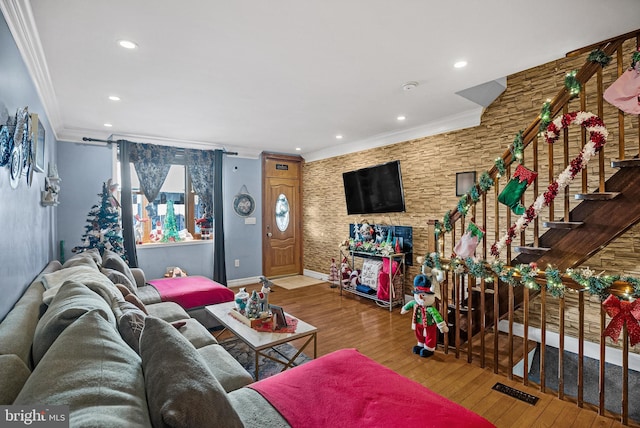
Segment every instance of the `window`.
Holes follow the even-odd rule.
[[[154,201],[148,201],[140,188],[139,180],[133,164],[130,164],[131,176],[132,198],[134,222],[134,229],[136,244],[160,243],[167,213],[167,201],[172,201],[178,231],[188,231],[196,239],[201,239],[201,230],[194,220],[203,217],[202,209],[199,203],[198,195],[191,190],[188,166],[176,164],[172,165],[158,195]],[[117,171],[120,171],[119,161]]]

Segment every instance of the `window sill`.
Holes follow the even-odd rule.
[[[214,240],[187,240],[189,241],[169,242],[149,243],[141,244],[137,244],[136,247],[137,250],[149,248],[162,248],[178,246],[201,245],[212,245]]]

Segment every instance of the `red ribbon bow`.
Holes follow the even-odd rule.
[[[626,324],[628,331],[631,347],[640,342],[640,300],[636,300],[632,302],[621,300],[614,295],[610,295],[602,304],[608,315],[612,318],[605,330],[605,336],[609,337],[617,344],[623,325]]]

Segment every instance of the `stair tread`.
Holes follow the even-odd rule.
[[[580,194],[576,194],[574,199],[583,200],[610,200],[616,198],[621,192],[594,192],[596,193]]]
[[[516,246],[514,247],[513,247],[516,252],[526,254],[543,254],[552,249],[548,247],[543,247],[521,246]]]
[[[543,225],[544,227],[558,229],[574,229],[579,227],[583,225],[585,223],[583,222],[576,222],[568,221],[570,222],[558,221],[551,221],[547,222],[544,222]]]
[[[640,159],[638,158],[634,158],[632,159],[616,160],[611,162],[611,166],[612,168],[633,167],[640,167]]]

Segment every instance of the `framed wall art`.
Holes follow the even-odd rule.
[[[476,174],[475,170],[470,172],[464,172],[456,173],[456,196],[461,196],[466,194],[471,188],[475,184],[476,178]]]
[[[32,153],[31,151],[32,168],[37,172],[45,172],[45,130],[43,124],[38,119],[38,115],[32,112],[31,117],[32,143],[31,147]]]

